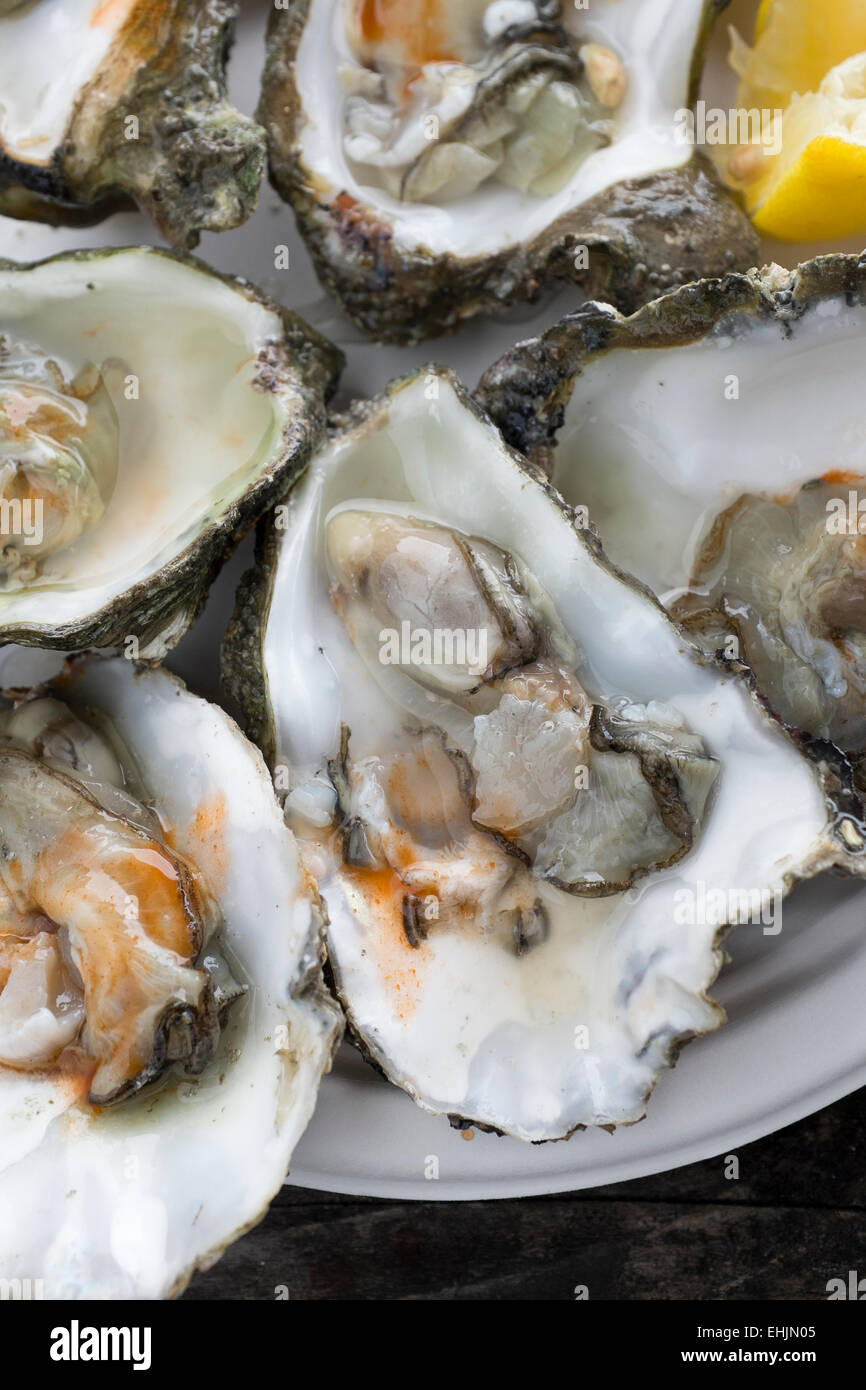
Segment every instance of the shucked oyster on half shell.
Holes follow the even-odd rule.
[[[156,1298],[181,1291],[190,1276],[258,1218],[284,1178],[291,1153],[310,1116],[340,1031],[338,1012],[321,979],[321,906],[282,817],[262,758],[222,710],[191,694],[173,675],[98,655],[74,662],[53,685],[18,695],[0,718],[0,1277],[39,1281],[46,1298]]]
[[[845,794],[847,760],[861,793],[866,785],[866,411],[860,379],[866,366],[866,262],[851,256],[822,257],[791,273],[778,268],[681,289],[626,320],[604,306],[588,306],[505,356],[483,378],[479,394],[510,440],[547,466],[568,502],[586,507],[609,555],[650,585],[696,638],[723,656],[749,666],[762,697],[825,768],[830,788],[841,809],[840,832],[851,851],[849,867],[866,872],[863,808]]]
[[[324,429],[324,403],[340,366],[341,356],[293,315],[268,304],[247,283],[217,276],[201,264],[143,248],[63,255],[32,266],[0,261],[0,640],[65,649],[120,645],[133,636],[140,657],[157,657],[178,640],[200,608],[214,574],[254,520],[279,497],[296,471],[302,468]]]
[[[509,447],[446,370],[431,369],[403,380],[351,417],[319,452],[286,503],[260,524],[258,565],[244,581],[225,649],[225,676],[286,793],[286,812],[327,905],[329,959],[351,1028],[373,1062],[423,1106],[535,1141],[563,1137],[580,1125],[611,1125],[640,1119],[649,1090],[685,1039],[718,1026],[723,1014],[706,994],[720,966],[719,930],[834,857],[823,794],[811,766],[753,700],[744,681],[700,657],[652,598],[615,571],[551,486]]]
[[[226,95],[225,67],[238,5],[231,0],[7,0],[0,8],[0,214],[54,222],[95,221],[122,205],[136,203],[153,217],[161,231],[179,250],[195,247],[201,231],[221,231],[240,225],[254,210],[265,165],[265,143],[263,130],[231,106]]]
[[[538,0],[299,0],[272,12],[260,118],[268,133],[272,180],[293,208],[325,285],[362,328],[381,340],[409,341],[456,328],[473,314],[536,296],[547,279],[566,278],[629,308],[684,280],[755,264],[758,243],[744,215],[721,188],[708,162],[677,134],[692,97],[711,20],[722,5],[702,0],[594,0],[589,8]]]

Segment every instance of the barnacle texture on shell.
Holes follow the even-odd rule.
[[[470,316],[537,295],[551,278],[569,279],[630,309],[675,283],[755,263],[758,242],[744,216],[705,160],[680,134],[700,69],[704,41],[718,4],[695,0],[606,0],[583,9],[553,0],[303,0],[272,13],[260,118],[268,132],[271,178],[294,210],[323,282],[364,330],[383,340],[410,341],[457,328]]]
[[[0,213],[58,223],[98,220],[120,205],[137,204],[152,216],[163,235],[180,250],[194,248],[202,231],[221,231],[240,225],[253,212],[266,163],[263,130],[231,106],[226,95],[225,67],[238,5],[232,0],[26,0],[0,9]]]

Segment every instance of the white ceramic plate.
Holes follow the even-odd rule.
[[[377,1196],[449,1200],[516,1196],[579,1189],[645,1175],[731,1151],[839,1099],[866,1082],[866,887],[827,877],[801,887],[786,901],[782,933],[764,937],[756,926],[739,928],[727,940],[733,959],[714,991],[730,1017],[723,1031],[689,1045],[675,1070],[662,1076],[644,1122],[611,1135],[600,1131],[577,1133],[570,1142],[535,1146],[479,1133],[463,1135],[417,1109],[403,1093],[387,1085],[346,1045],[324,1084],[315,1117],[296,1151],[291,1182],[313,1188]],[[471,323],[460,336],[405,350],[369,344],[321,292],[289,212],[271,190],[264,190],[256,217],[236,232],[203,238],[198,254],[220,270],[247,276],[276,299],[299,311],[344,348],[348,359],[339,399],[376,393],[390,378],[431,359],[453,365],[469,387],[512,342],[540,331],[579,302],[577,291],[566,287],[541,307],[519,309],[504,320]],[[216,582],[204,614],[168,662],[196,691],[218,699],[218,647],[231,611],[235,583],[252,556],[249,539]],[[153,225],[137,214],[121,214],[90,230],[54,229],[0,218],[0,255],[28,262],[75,247],[153,242]],[[243,111],[254,111],[264,53],[263,36],[270,0],[245,0],[231,72],[234,101]],[[728,107],[732,93],[723,68],[724,34],[718,32],[704,92],[709,104]],[[766,259],[791,264],[823,248],[766,246]],[[727,15],[748,33],[757,0],[737,0]],[[275,245],[290,246],[290,270],[274,270]]]

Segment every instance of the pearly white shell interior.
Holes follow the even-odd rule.
[[[488,540],[517,555],[546,591],[585,656],[580,678],[594,697],[665,701],[677,708],[722,764],[716,799],[697,848],[678,864],[622,896],[590,902],[541,886],[553,925],[547,941],[520,959],[474,936],[432,931],[420,950],[411,950],[394,930],[368,931],[348,908],[333,868],[320,884],[328,906],[330,955],[350,1013],[374,1056],[427,1109],[463,1114],[528,1139],[560,1137],[577,1125],[635,1120],[675,1038],[714,1027],[719,1018],[703,995],[717,969],[714,924],[677,925],[677,892],[761,890],[812,864],[826,828],[824,801],[809,767],[753,704],[741,683],[698,665],[658,607],[604,567],[580,539],[555,498],[523,470],[492,427],[469,410],[446,377],[430,373],[401,384],[370,419],[323,450],[290,498],[288,521],[277,564],[264,655],[278,738],[278,758],[290,766],[294,784],[326,773],[326,762],[337,754],[341,720],[351,726],[354,757],[385,747],[401,717],[358,657],[330,604],[322,551],[322,522],[332,508],[352,498],[399,505]],[[588,1029],[589,1047],[578,1046],[580,1028]]]
[[[30,164],[48,164],[64,139],[81,92],[96,75],[114,38],[139,0],[37,0],[0,17],[0,148],[13,159]]]
[[[178,1083],[99,1113],[76,1104],[72,1086],[50,1077],[0,1070],[0,1263],[7,1278],[42,1278],[45,1298],[163,1298],[207,1253],[218,1250],[258,1217],[284,1178],[291,1154],[313,1110],[321,1074],[329,1063],[337,1015],[332,1007],[296,998],[309,970],[314,929],[309,881],[301,869],[294,839],[284,824],[263,759],[221,709],[189,693],[177,679],[162,670],[137,671],[123,659],[94,659],[77,668],[67,687],[69,699],[105,710],[138,765],[160,810],[172,827],[175,847],[204,871],[225,919],[220,944],[238,978],[250,985],[248,997],[233,1007],[217,1058],[197,1084]]]
[[[777,322],[738,317],[694,344],[668,349],[617,349],[591,360],[575,383],[554,457],[554,481],[571,505],[585,505],[610,557],[665,597],[687,585],[696,548],[715,516],[745,492],[781,494],[832,471],[866,474],[866,409],[861,384],[866,367],[866,310],[837,297],[820,300],[788,328]]]
[[[703,0],[595,0],[584,10],[563,4],[563,22],[585,40],[611,47],[623,60],[629,76],[628,94],[618,115],[621,129],[611,145],[592,154],[558,193],[541,199],[503,186],[488,184],[472,195],[445,206],[403,203],[371,185],[360,185],[342,149],[344,93],[339,78],[339,65],[352,60],[344,26],[343,5],[327,0],[313,0],[293,69],[305,116],[299,137],[300,160],[330,197],[343,192],[372,207],[393,226],[396,244],[406,252],[423,247],[436,256],[447,252],[465,258],[494,253],[534,239],[562,215],[624,179],[637,179],[687,162],[693,150],[678,137],[674,114],[688,105],[692,60],[704,13]]]
[[[86,618],[178,557],[211,522],[219,518],[281,451],[283,427],[301,396],[256,389],[257,355],[268,342],[284,336],[279,316],[220,278],[144,248],[90,257],[52,260],[31,267],[0,268],[0,332],[37,345],[56,359],[69,379],[88,361],[100,365],[119,420],[120,454],[117,486],[100,521],[69,547],[50,558],[32,587],[0,594],[0,624],[54,625]]]

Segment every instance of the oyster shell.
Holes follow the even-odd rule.
[[[257,1219],[283,1180],[292,1150],[310,1116],[340,1031],[338,1013],[321,980],[320,906],[282,818],[262,759],[223,711],[190,693],[170,674],[111,657],[75,661],[52,686],[26,694],[0,716],[1,824],[4,848],[0,882],[0,1270],[4,1279],[41,1277],[46,1298],[156,1298],[179,1292],[192,1274]]]
[[[122,645],[135,657],[156,658],[177,641],[198,612],[214,575],[250,524],[279,497],[294,473],[304,466],[324,427],[324,403],[341,361],[340,355],[290,313],[269,306],[248,284],[211,273],[201,264],[143,248],[59,256],[31,267],[0,261],[0,640],[65,649]]]
[[[350,1025],[368,1057],[422,1106],[531,1140],[562,1138],[578,1126],[627,1123],[642,1117],[648,1091],[688,1037],[718,1026],[723,1014],[706,994],[720,965],[718,938],[723,924],[747,916],[742,906],[835,859],[822,791],[811,767],[751,698],[746,684],[703,662],[651,597],[614,571],[553,488],[508,447],[447,371],[433,368],[393,384],[384,396],[356,410],[315,457],[306,476],[258,534],[258,565],[244,580],[223,655],[226,679],[286,794],[286,811],[327,905],[329,961]],[[716,917],[696,904],[718,893],[726,906]]]
[[[863,607],[866,519],[866,421],[859,386],[866,319],[866,265],[861,257],[833,256],[811,261],[792,273],[777,268],[684,288],[626,320],[604,306],[589,306],[502,358],[482,379],[479,395],[512,442],[546,465],[569,503],[585,506],[614,562],[630,567],[707,648],[748,667],[763,698],[825,769],[831,795],[847,813],[841,823],[853,870],[864,871],[863,808],[849,803],[846,759],[862,789],[866,754],[866,612]]]
[[[367,0],[303,0],[271,14],[260,118],[268,133],[272,181],[293,208],[323,283],[356,322],[377,339],[404,342],[455,329],[469,316],[536,296],[551,278],[568,279],[629,309],[682,280],[752,265],[758,256],[755,234],[702,155],[678,138],[675,116],[690,101],[706,35],[719,4],[696,0],[607,0],[588,9],[512,0],[371,5]]]
[[[238,5],[229,0],[28,0],[0,8],[0,214],[59,223],[99,220],[119,206],[137,204],[153,217],[162,234],[179,250],[194,248],[202,231],[222,231],[241,225],[254,210],[264,169],[265,145],[263,130],[231,106],[226,95],[225,67]]]

